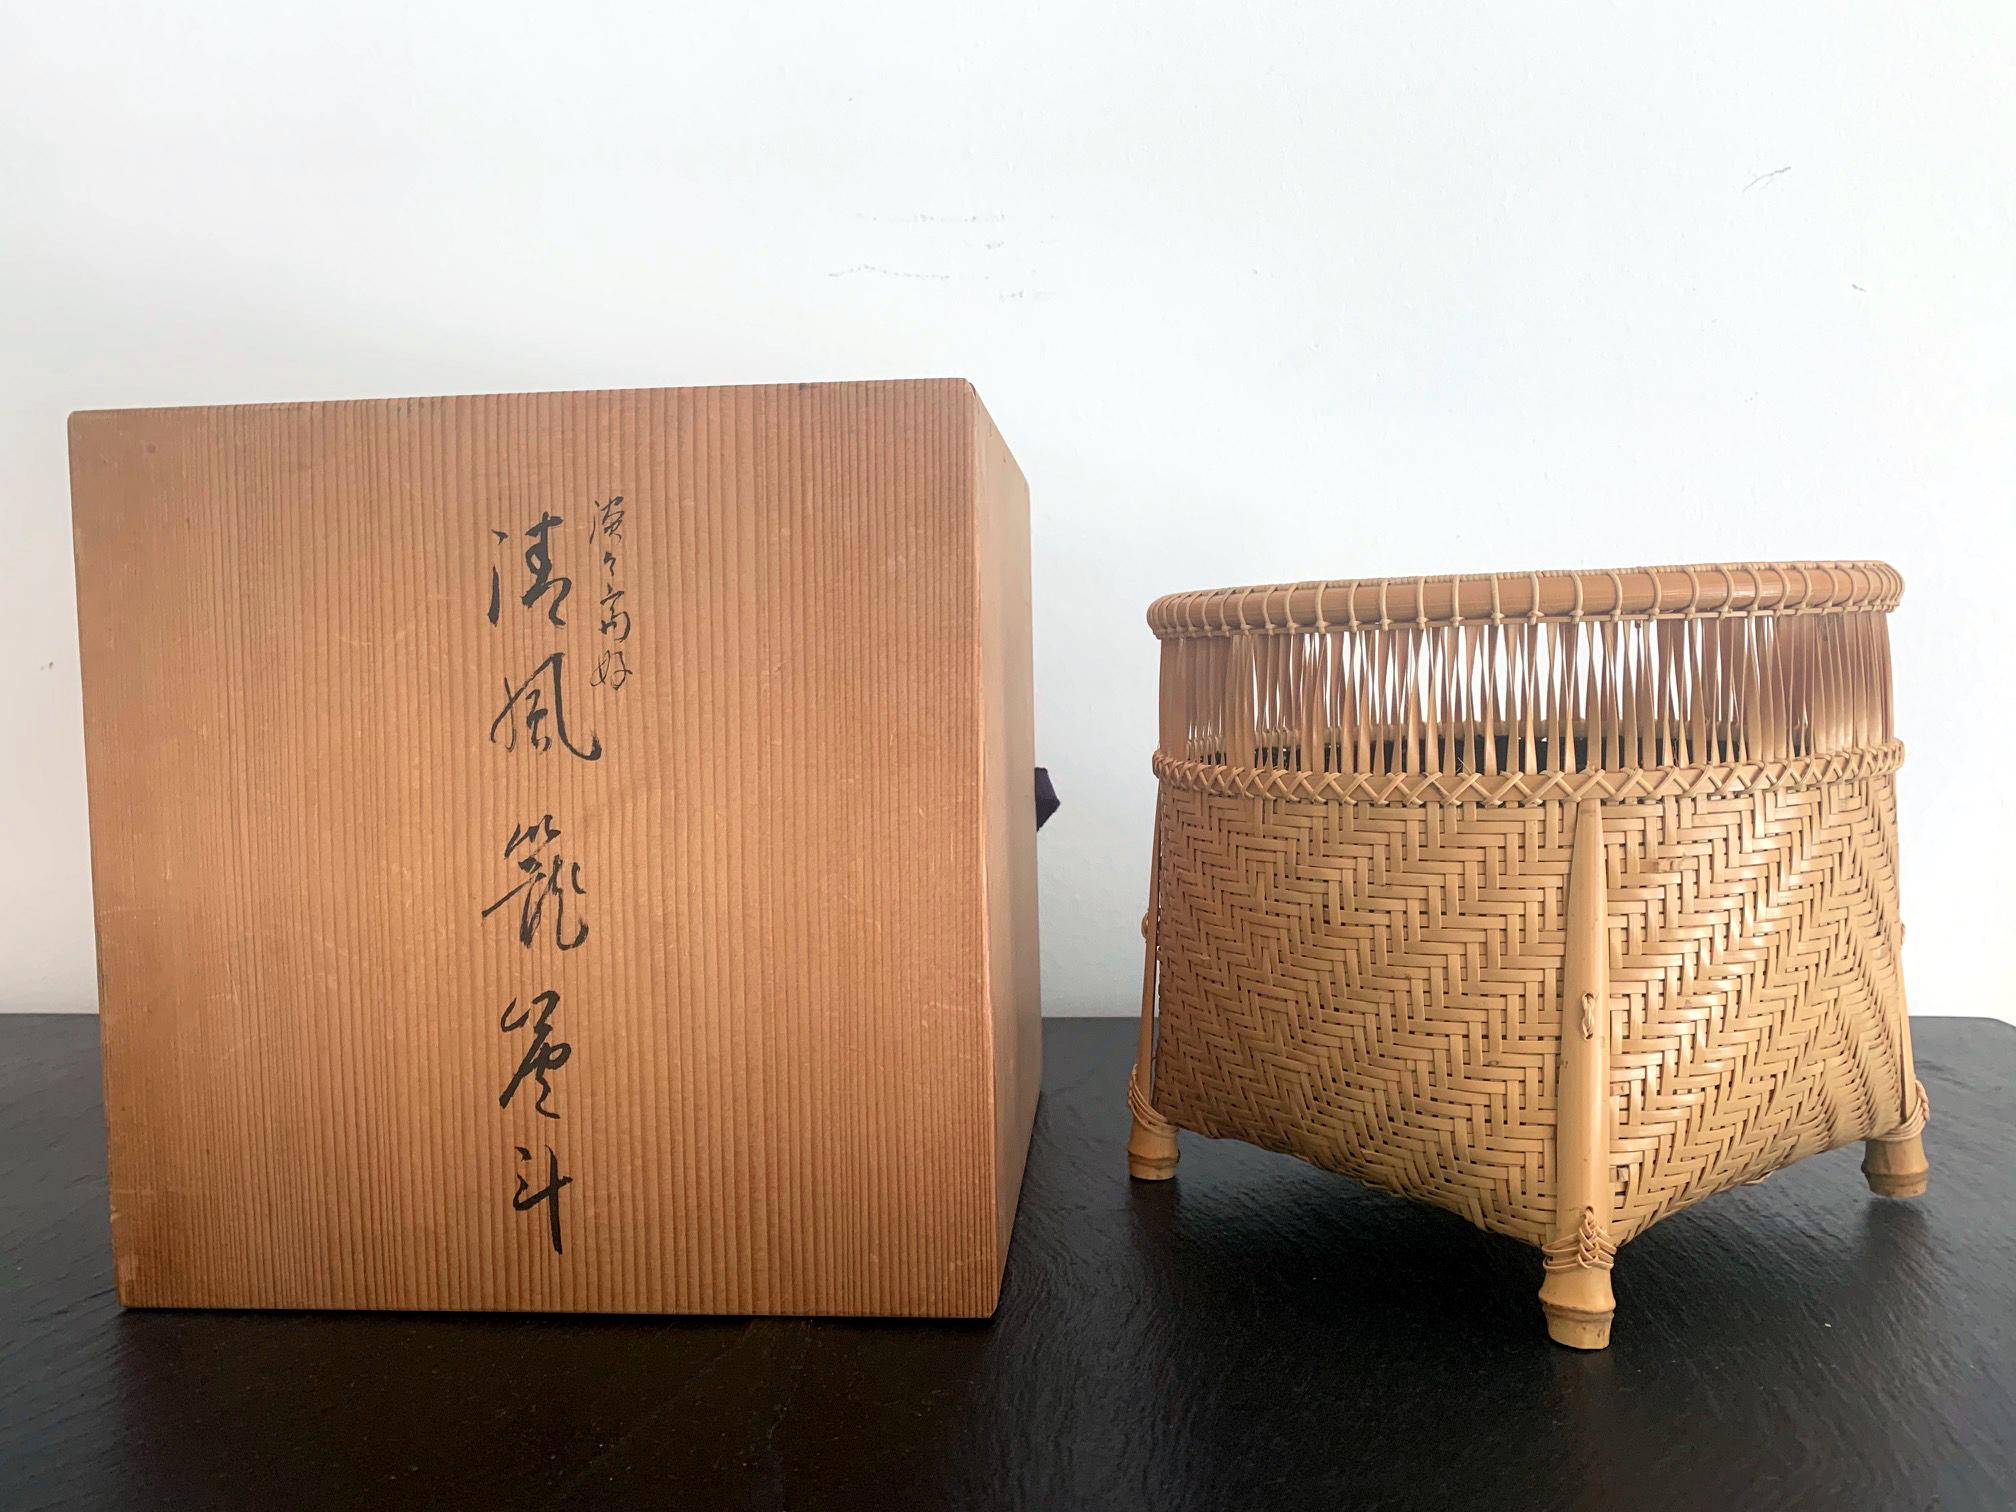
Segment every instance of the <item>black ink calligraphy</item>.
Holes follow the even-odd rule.
[[[599,760],[603,749],[598,735],[591,735],[587,750],[576,745],[567,726],[563,689],[565,652],[554,651],[524,681],[514,687],[507,677],[504,684],[505,702],[490,725],[489,738],[494,745],[501,738],[506,750],[515,749],[521,728],[530,747],[541,753],[550,750],[556,740],[569,752],[585,761]]]
[[[522,1172],[517,1175],[517,1189],[512,1200],[513,1210],[526,1213],[543,1203],[547,1205],[550,1245],[555,1254],[563,1254],[562,1231],[559,1197],[561,1190],[573,1182],[573,1177],[561,1174],[557,1155],[549,1145],[545,1149],[548,1166],[546,1184],[535,1190]],[[532,1154],[525,1146],[515,1146],[519,1163],[531,1162]]]
[[[591,686],[605,686],[613,692],[620,690],[629,679],[632,671],[624,647],[632,634],[633,620],[624,602],[626,594],[620,575],[620,549],[623,545],[626,516],[623,496],[617,495],[598,505],[590,523],[589,538],[591,547],[600,544],[599,559],[603,574],[603,587],[598,602],[601,612],[597,628],[605,643],[590,679]]]
[[[537,1020],[531,1020],[531,1008],[521,1009],[515,997],[499,1018],[500,1031],[513,1034],[532,1022],[532,1038],[512,1076],[498,1099],[499,1107],[508,1107],[521,1086],[529,1077],[539,1089],[534,1108],[536,1114],[558,1121],[559,1114],[549,1109],[548,1102],[552,1089],[548,1075],[562,1069],[571,1056],[572,1048],[568,1042],[553,1039],[552,1017],[560,1002],[560,994],[552,989],[535,994],[533,1002],[539,1009]]]
[[[547,620],[554,627],[564,627],[567,622],[559,612],[572,590],[572,578],[555,572],[551,546],[552,531],[565,522],[563,517],[542,510],[539,519],[522,533],[532,544],[523,551],[522,558],[529,582],[517,601],[525,608],[534,608],[549,593],[553,594],[552,602],[546,605]],[[500,571],[494,563],[490,570],[490,590],[487,618],[493,626],[499,624],[502,598]],[[500,544],[509,540],[509,533],[492,527],[491,535]]]
[[[532,751],[544,754],[557,746],[583,760],[594,761],[602,755],[599,737],[591,732],[585,748],[576,741],[568,723],[564,689],[566,653],[556,648],[521,681],[503,678],[503,702],[489,726],[489,741],[515,751],[521,734]],[[536,611],[543,605],[547,625],[562,629],[568,624],[561,611],[573,591],[573,579],[557,569],[554,554],[557,528],[565,523],[564,517],[543,509],[535,522],[522,535],[530,543],[521,553],[527,585],[515,596],[522,607]],[[494,560],[490,568],[486,617],[492,626],[500,625],[505,593],[502,572]],[[499,547],[511,539],[508,532],[491,527],[490,534]]]
[[[591,686],[607,686],[613,691],[620,689],[630,677],[630,670],[625,652],[621,648],[603,650],[598,657],[595,669],[590,678]]]
[[[563,517],[542,511],[541,519],[524,533],[534,543],[524,551],[523,561],[532,580],[519,602],[525,607],[534,607],[545,594],[557,588],[554,599],[547,609],[548,622],[554,626],[565,626],[559,611],[572,590],[572,579],[554,574],[549,537],[553,528],[565,523]]]
[[[604,613],[598,627],[601,634],[612,637],[619,645],[628,640],[631,630],[631,618],[628,611],[619,607],[625,592],[620,587],[609,586],[600,600]],[[605,553],[605,561],[610,559],[609,554]]]
[[[598,538],[620,546],[624,539],[623,531],[626,519],[625,500],[623,496],[617,495],[596,506],[596,511],[590,522],[590,540],[591,546]]]
[[[578,860],[570,860],[557,848],[548,853],[546,848],[561,837],[549,813],[533,824],[516,826],[503,851],[504,859],[515,859],[523,880],[481,911],[486,919],[515,898],[519,900],[519,942],[529,949],[539,933],[547,904],[552,903],[553,942],[562,952],[576,948],[588,938],[589,926],[575,914],[576,930],[570,939],[566,933],[573,898],[585,895]]]
[[[515,882],[481,911],[481,918],[516,915],[516,939],[528,951],[548,941],[562,953],[581,947],[591,933],[579,910],[586,893],[580,860],[562,850],[562,832],[549,812],[532,823],[515,825],[501,853],[514,870]],[[491,627],[501,627],[509,600],[530,614],[533,631],[548,635],[570,625],[566,614],[578,572],[561,515],[544,508],[522,533],[491,527],[491,560],[485,616]],[[488,742],[514,752],[521,741],[538,755],[558,748],[587,763],[601,759],[603,742],[592,729],[581,744],[570,727],[565,695],[568,642],[555,636],[533,646],[545,656],[523,679],[502,678],[502,702],[488,728]],[[618,691],[632,675],[625,648],[634,629],[621,570],[626,512],[622,495],[595,504],[589,520],[590,577],[584,585],[595,600],[595,657],[589,687]],[[515,996],[497,1019],[499,1034],[517,1037],[518,1061],[495,1100],[507,1112],[529,1098],[534,1117],[559,1123],[555,1082],[575,1051],[556,1023],[562,999],[558,987],[548,987],[523,1003]],[[552,1145],[543,1145],[543,1167],[528,1145],[513,1144],[519,1161],[511,1207],[522,1214],[543,1210],[552,1253],[564,1254],[560,1194],[572,1183]],[[515,548],[523,572],[510,560]]]
[[[496,626],[500,621],[501,598],[500,574],[498,568],[493,564],[490,570],[489,600],[487,610],[487,619],[491,625]],[[507,532],[493,529],[491,533],[497,542],[502,543],[509,539]]]

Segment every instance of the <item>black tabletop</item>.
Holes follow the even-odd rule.
[[[121,1311],[112,1295],[95,1020],[0,1015],[0,1508],[566,1506],[1208,1509],[1255,1507],[1963,1508],[2016,1506],[2016,1169],[2008,1155],[2016,1028],[1983,1020],[1921,1020],[1913,1027],[1932,1106],[1932,1192],[1913,1203],[1871,1198],[1851,1150],[1820,1157],[1666,1220],[1619,1255],[1615,1344],[1606,1354],[1574,1354],[1546,1341],[1531,1250],[1282,1157],[1188,1135],[1175,1182],[1131,1185],[1122,1160],[1131,1023],[1069,1019],[1046,1024],[1044,1095],[1000,1311],[991,1323]]]

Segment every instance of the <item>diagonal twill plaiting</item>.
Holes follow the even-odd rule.
[[[1154,1104],[1178,1125],[1271,1147],[1461,1213],[1476,1224],[1544,1245],[1554,1226],[1553,1164],[1570,830],[1563,805],[1405,807],[1226,797],[1176,789],[1165,792],[1159,933],[1161,1018]],[[1612,992],[1603,1014],[1611,1039],[1613,1237],[1620,1243],[1663,1215],[1807,1154],[1889,1132],[1908,1116],[1894,899],[1891,780],[1734,797],[1604,805]]]

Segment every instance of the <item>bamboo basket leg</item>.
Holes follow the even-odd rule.
[[[1892,1133],[1866,1141],[1862,1170],[1870,1190],[1878,1196],[1908,1198],[1920,1196],[1928,1189],[1929,1165],[1924,1149],[1923,1130],[1927,1121],[1927,1105],[1923,1086],[1912,1077],[1913,1101],[1912,1111],[1900,1128]]]
[[[1147,910],[1143,918],[1144,960],[1141,1015],[1137,1059],[1129,1074],[1127,1098],[1132,1120],[1127,1149],[1129,1175],[1145,1182],[1167,1180],[1175,1175],[1179,1154],[1175,1127],[1155,1111],[1149,1098],[1152,1087],[1157,969],[1157,921],[1162,813],[1158,794]]]
[[[1865,1153],[1861,1168],[1871,1191],[1879,1196],[1909,1198],[1922,1195],[1928,1187],[1929,1167],[1923,1144],[1923,1131],[1930,1115],[1924,1086],[1916,1077],[1908,1017],[1900,1004],[1897,1015],[1900,1068],[1900,1111],[1904,1117],[1897,1127],[1865,1142]]]
[[[1540,1297],[1550,1336],[1559,1344],[1588,1351],[1608,1347],[1615,1305],[1610,1274],[1616,1249],[1609,1230],[1613,1198],[1610,1167],[1608,944],[1605,926],[1606,886],[1600,801],[1588,799],[1577,804],[1569,880],[1555,1152],[1557,1214],[1552,1239],[1542,1247],[1544,1268]]]
[[[1920,1196],[1928,1189],[1929,1165],[1923,1146],[1922,1133],[1898,1139],[1873,1139],[1866,1141],[1862,1170],[1871,1191],[1880,1196],[1903,1198]]]

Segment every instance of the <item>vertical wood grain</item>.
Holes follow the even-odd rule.
[[[987,976],[1003,959],[1033,1012],[1033,863],[1004,831],[992,762],[1028,760],[1026,501],[1001,488],[983,505],[975,478],[976,398],[963,382],[925,382],[485,397],[83,414],[72,419],[73,481],[115,1239],[122,1296],[132,1304],[957,1315],[991,1308],[1002,1261],[1001,1143],[1028,1135],[996,1118],[1001,998]],[[478,917],[516,878],[502,851],[513,826],[550,813],[581,873],[590,938],[576,951],[518,947],[511,909]],[[603,743],[597,762],[488,741],[502,688],[563,649],[568,724]],[[600,576],[586,539],[593,506],[622,494],[631,680],[619,691],[591,687]],[[571,1059],[551,1077],[558,1123],[497,1101],[525,1042],[498,1029],[500,1011],[550,986]],[[555,570],[574,579],[563,628],[511,600],[494,628],[485,615],[490,563],[511,570],[540,511],[556,513]],[[563,1157],[565,1254],[552,1254],[539,1216],[511,1211],[514,1145]],[[1005,864],[1032,895],[1004,919],[986,889]],[[976,677],[983,657],[1019,646],[1022,671]]]

